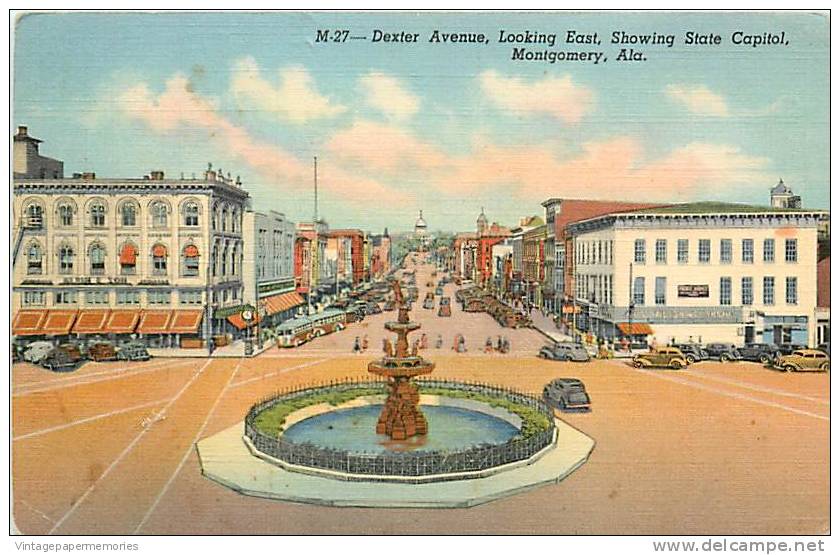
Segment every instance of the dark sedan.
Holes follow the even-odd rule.
[[[693,343],[686,343],[684,344],[677,344],[673,346],[677,348],[684,354],[687,361],[692,364],[699,361],[710,360],[710,353],[700,345]]]
[[[741,359],[741,355],[738,349],[734,344],[728,343],[708,343],[704,348],[707,352],[710,359],[718,360],[724,362]]]
[[[582,381],[575,378],[558,378],[545,385],[543,392],[543,398],[548,405],[562,411],[589,411],[591,407],[591,401],[589,396]]]
[[[556,342],[556,343],[544,346],[539,350],[538,357],[546,359],[560,361],[565,361],[586,362],[590,361],[590,355],[582,345],[574,342]]]
[[[749,343],[737,349],[741,359],[766,364],[770,363],[774,359],[775,359],[780,350],[779,347],[774,344],[756,343]]]
[[[64,344],[52,349],[41,362],[42,366],[52,371],[70,371],[75,370],[78,365],[82,362],[82,356],[78,347],[74,345]]]

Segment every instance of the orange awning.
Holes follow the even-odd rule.
[[[199,251],[196,245],[189,245],[185,247],[183,252],[185,257],[191,258],[194,257],[198,257],[199,255]]]
[[[154,244],[152,251],[152,255],[155,257],[166,257],[167,255],[167,250],[165,246],[160,244],[156,244],[155,246]]]
[[[105,333],[104,329],[111,311],[107,309],[91,309],[89,310],[81,310],[72,331],[73,333],[84,334]]]
[[[127,242],[122,248],[119,259],[119,263],[122,265],[136,265],[137,252],[135,246]]]
[[[265,307],[267,316],[283,312],[292,308],[305,304],[305,302],[301,296],[296,292],[290,292],[268,297],[262,300],[263,306]]]
[[[69,334],[78,313],[76,310],[49,310],[40,333],[48,335],[64,335]]]
[[[46,318],[47,314],[47,310],[41,309],[25,309],[17,311],[15,315],[12,326],[12,334],[17,336],[36,335],[41,334],[41,329]]]
[[[168,310],[144,310],[141,315],[139,324],[137,328],[138,333],[148,334],[159,333],[168,333],[168,328],[172,315],[172,311]]]
[[[565,314],[576,314],[581,313],[581,309],[579,306],[575,305],[567,305],[562,307],[562,313]]]
[[[118,334],[125,333],[133,333],[140,316],[140,311],[133,309],[112,310],[105,327],[105,332]]]
[[[196,310],[178,310],[174,311],[172,321],[171,319],[169,330],[170,333],[196,333],[202,320],[203,310],[200,309]]]
[[[649,335],[654,333],[650,325],[646,323],[637,323],[633,322],[632,327],[630,323],[618,323],[617,326],[624,334],[629,335]]]
[[[254,326],[259,322],[259,316],[256,314],[255,318],[246,324],[245,320],[242,318],[241,313],[237,313],[227,317],[227,320],[239,330],[243,330],[247,327]]]

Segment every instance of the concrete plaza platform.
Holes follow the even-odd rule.
[[[339,480],[289,471],[252,455],[243,439],[243,423],[238,424],[199,442],[197,448],[203,475],[218,483],[245,495],[295,502],[339,507],[426,508],[444,508],[471,507],[520,493],[547,484],[559,482],[586,462],[595,444],[594,440],[560,420],[555,419],[557,433],[555,445],[531,464],[519,466],[483,478],[416,484],[389,483]]]

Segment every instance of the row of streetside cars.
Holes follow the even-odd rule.
[[[713,343],[703,347],[693,344],[654,348],[650,352],[635,355],[632,360],[633,366],[637,368],[659,367],[677,369],[682,369],[693,363],[705,360],[719,360],[723,362],[739,360],[758,362],[766,366],[786,371],[827,371],[831,368],[829,355],[823,350],[806,348],[789,344],[778,346],[771,344],[747,344],[743,347],[736,347],[731,344]]]
[[[52,371],[73,371],[86,361],[109,361],[114,360],[137,361],[145,361],[151,358],[144,344],[133,342],[124,344],[118,349],[108,342],[95,342],[84,347],[73,343],[67,343],[56,346],[46,341],[37,341],[27,345],[20,356],[22,360],[39,365]]]

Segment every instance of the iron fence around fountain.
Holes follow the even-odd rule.
[[[502,444],[481,444],[457,451],[402,452],[398,453],[363,453],[287,441],[282,436],[272,437],[258,430],[254,423],[258,414],[280,403],[311,395],[381,387],[384,395],[386,380],[349,380],[322,385],[296,388],[267,397],[251,407],[245,419],[245,433],[256,450],[289,465],[307,467],[337,472],[341,475],[363,476],[365,480],[389,479],[395,476],[414,477],[440,475],[440,480],[463,478],[458,474],[483,471],[496,467],[529,459],[553,442],[555,429],[552,409],[541,399],[513,389],[490,384],[434,379],[420,379],[415,382],[422,388],[438,388],[478,394],[509,401],[535,409],[547,418],[550,426],[526,438],[517,436]]]

